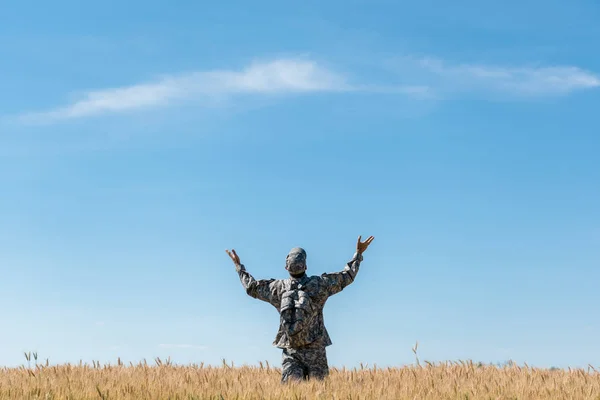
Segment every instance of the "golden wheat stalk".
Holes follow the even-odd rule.
[[[221,367],[198,365],[180,366],[157,358],[155,366],[149,366],[146,361],[125,366],[119,357],[115,366],[94,361],[91,366],[83,363],[50,366],[48,362],[31,368],[0,368],[0,399],[109,399],[114,400],[137,399],[329,399],[585,399],[600,399],[600,373],[590,365],[587,369],[550,370],[533,368],[528,365],[520,366],[510,363],[501,367],[467,361],[421,364],[396,368],[368,368],[362,364],[360,369],[332,368],[330,376],[324,382],[312,381],[284,385],[280,383],[281,368],[274,368],[266,362],[257,367],[244,366],[238,367],[223,360]],[[32,355],[26,354],[27,362]]]

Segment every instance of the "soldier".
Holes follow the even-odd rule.
[[[333,344],[324,325],[323,308],[328,298],[337,293],[353,282],[358,272],[360,264],[363,259],[362,254],[374,240],[373,235],[362,243],[359,235],[356,247],[356,253],[341,272],[325,273],[320,276],[309,276],[304,273],[307,269],[305,249],[294,247],[286,257],[286,270],[291,274],[289,278],[281,280],[270,279],[258,281],[248,273],[234,250],[226,251],[234,263],[243,287],[250,296],[269,303],[277,309],[280,315],[280,326],[273,345],[283,350],[282,363],[282,384],[291,380],[299,380],[314,378],[321,380],[328,376],[329,370],[326,355],[326,347]]]

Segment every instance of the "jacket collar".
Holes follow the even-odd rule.
[[[297,278],[290,275],[290,278],[291,282],[296,282],[300,284],[305,284],[309,279],[308,275],[306,273],[299,277]]]

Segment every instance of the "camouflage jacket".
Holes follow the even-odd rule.
[[[341,272],[331,273],[325,273],[320,276],[311,276],[305,275],[298,279],[292,277],[281,280],[272,279],[264,280],[257,280],[245,270],[244,264],[236,266],[242,285],[251,297],[270,303],[280,312],[281,298],[286,286],[295,283],[300,285],[309,296],[314,307],[315,316],[309,329],[312,342],[320,342],[324,347],[333,344],[324,325],[323,308],[328,298],[337,293],[353,282],[359,270],[360,264],[363,259],[361,254],[356,253]],[[281,325],[275,339],[273,345],[279,348],[292,348],[289,338]]]

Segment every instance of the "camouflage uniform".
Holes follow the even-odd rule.
[[[274,306],[282,316],[289,301],[302,302],[297,298],[291,299],[281,295],[288,294],[289,289],[299,288],[310,297],[310,315],[305,319],[308,324],[300,335],[292,337],[288,334],[290,326],[285,326],[286,322],[281,317],[279,330],[273,344],[276,347],[283,349],[282,366],[282,382],[287,382],[290,378],[299,380],[312,378],[323,379],[329,374],[326,352],[326,347],[332,344],[330,337],[324,325],[323,308],[328,298],[337,293],[353,282],[358,272],[362,259],[362,254],[356,253],[341,272],[331,273],[325,273],[320,276],[308,276],[300,270],[301,276],[294,276],[281,280],[270,279],[266,280],[256,280],[247,272],[242,264],[236,266],[242,285],[251,297],[267,302]],[[302,262],[302,256],[299,252],[304,253],[304,262],[306,256],[304,250],[295,247],[288,256],[288,267],[290,267],[290,258],[299,258]],[[291,274],[295,272],[292,265],[288,270]]]

